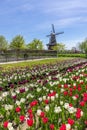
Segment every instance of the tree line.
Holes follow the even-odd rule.
[[[2,35],[0,35],[0,50],[17,49],[15,50],[19,49],[23,49],[38,50],[44,50],[45,49],[44,46],[43,42],[41,40],[37,39],[33,39],[30,43],[26,44],[24,39],[23,36],[19,35],[17,35],[12,39],[10,43],[7,42],[6,38]],[[56,46],[53,47],[52,50],[61,50],[59,51],[63,50],[61,51],[65,50],[65,45],[61,43],[57,43]]]
[[[24,39],[23,36],[19,35],[17,35],[12,39],[10,43],[8,43],[8,42],[4,36],[2,35],[0,35],[0,50],[4,50],[13,49],[18,50],[19,49],[23,49],[38,50],[44,50],[45,49],[44,46],[43,42],[41,40],[37,39],[33,39],[30,43],[26,44]],[[78,49],[87,55],[87,37],[83,42],[79,43],[78,44]],[[61,51],[65,51],[65,44],[61,43],[57,43],[52,49],[54,50]]]
[[[19,35],[15,36],[11,41],[9,44],[8,42],[4,36],[2,35],[0,35],[0,50],[4,50],[13,49],[30,49],[34,50],[32,49],[39,50],[43,50],[44,48],[42,41],[38,40],[40,39],[35,39],[31,42],[27,44],[26,44],[24,39],[23,36]]]

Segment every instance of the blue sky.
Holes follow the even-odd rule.
[[[49,42],[49,38],[46,37],[46,35],[50,34],[51,30],[51,24],[54,24],[55,28],[55,31],[58,32],[64,31],[64,34],[58,35],[57,38],[57,42],[60,42],[65,44],[66,45],[66,49],[70,49],[75,46],[77,46],[77,43],[83,41],[86,37],[87,39],[87,0],[42,0],[0,0],[0,35],[4,35],[5,37],[8,41],[9,43],[12,39],[12,38],[19,34],[23,36],[24,36],[25,42],[27,43],[31,42],[34,38],[41,39],[39,40],[43,41],[45,47],[47,46],[45,45]]]

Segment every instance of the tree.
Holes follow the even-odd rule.
[[[42,41],[41,41],[38,39],[34,39],[32,42],[27,45],[28,49],[35,50],[43,50],[43,45]]]
[[[25,49],[25,42],[23,36],[19,35],[15,36],[12,40],[10,44],[10,48],[16,50],[16,55],[18,61],[18,57],[20,56],[20,50]]]
[[[82,52],[86,54],[86,59],[87,57],[87,38],[81,43],[79,43],[79,48]]]
[[[23,36],[19,35],[18,35],[16,36],[12,39],[12,40],[10,44],[10,48],[12,49],[21,50],[19,49],[24,49],[25,47],[25,42]]]
[[[65,49],[65,44],[61,43],[57,43],[55,46],[54,45],[52,49],[58,51],[64,51]]]
[[[8,42],[6,40],[4,36],[0,35],[0,50],[7,50],[8,46]]]

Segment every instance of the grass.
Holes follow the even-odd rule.
[[[26,67],[27,66],[32,67],[36,65],[50,64],[53,64],[57,62],[61,62],[66,60],[70,60],[74,58],[66,57],[60,57],[58,58],[53,58],[38,60],[34,60],[19,62],[15,63],[11,63],[1,64],[0,65],[1,70],[6,69],[10,69],[15,67],[19,68],[17,67]]]
[[[85,58],[87,56],[84,54],[73,53],[75,54],[70,53],[72,54],[58,54],[59,57],[76,57]]]

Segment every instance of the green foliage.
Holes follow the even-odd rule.
[[[56,45],[51,49],[59,51],[64,51],[65,49],[65,44],[61,43],[57,43],[57,45]]]
[[[27,45],[27,48],[33,50],[43,50],[43,45],[42,41],[41,41],[38,39],[34,39],[32,42]]]
[[[58,57],[76,57],[85,58],[85,54],[75,54],[77,53],[73,54],[67,54],[63,53],[65,54],[58,54]]]
[[[0,50],[7,50],[8,46],[8,42],[6,40],[4,36],[0,35]]]
[[[79,49],[86,54],[86,58],[87,56],[87,39],[86,39],[81,43],[79,43]]]
[[[18,35],[16,36],[12,39],[12,40],[10,44],[10,48],[13,49],[24,49],[25,47],[25,42],[23,36],[19,35]]]

